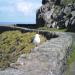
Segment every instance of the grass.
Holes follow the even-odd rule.
[[[32,48],[36,47],[35,46],[31,41],[33,37],[36,33],[34,32],[21,33],[20,31],[7,31],[0,34],[0,68],[4,69],[10,66],[10,63],[12,63],[16,61],[19,56],[20,55],[24,53],[30,53]],[[44,39],[40,41],[42,42],[45,42],[46,38],[44,38],[41,34],[41,38]]]
[[[75,62],[75,42],[73,42],[72,48],[72,52],[70,56],[68,58],[67,63],[68,67],[67,71],[65,75],[73,75],[71,73],[71,69],[70,71],[72,63]]]
[[[66,32],[68,30],[64,28],[65,29],[61,29],[51,28],[45,27],[41,27],[37,29],[42,30],[53,31],[62,32]]]
[[[70,4],[74,2],[75,2],[75,0],[64,0],[64,4],[67,5],[65,4]]]
[[[75,60],[75,42],[74,42],[72,47],[72,51],[73,50],[71,54],[68,58],[68,63],[67,61],[68,65],[72,64]]]

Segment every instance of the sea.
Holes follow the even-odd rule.
[[[22,23],[10,22],[0,22],[0,26],[6,26],[17,25],[17,24],[22,25],[37,25],[34,23],[32,24],[28,23],[30,24],[26,23]]]

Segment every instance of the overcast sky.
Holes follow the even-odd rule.
[[[10,22],[23,23],[27,23],[27,24],[31,23],[35,23],[36,21],[36,11],[41,5],[41,0],[0,0],[0,22]]]

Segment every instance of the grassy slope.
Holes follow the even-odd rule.
[[[36,47],[31,43],[32,38],[35,34],[35,32],[22,33],[19,31],[5,31],[7,32],[2,32],[4,33],[0,34],[0,68],[4,68],[8,67],[11,62],[15,62],[20,54],[26,53],[30,53],[32,48]],[[44,40],[41,41],[44,42],[46,39],[42,36],[40,37]]]

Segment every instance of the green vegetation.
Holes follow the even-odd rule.
[[[0,34],[0,68],[4,68],[2,69],[9,67],[10,63],[12,63],[16,61],[20,54],[26,53],[30,53],[32,48],[34,48],[35,47],[33,43],[31,43],[32,37],[37,33],[33,32],[22,33],[19,31],[7,31]],[[40,42],[44,42],[46,39],[46,37],[45,39],[42,35],[41,38],[44,39]]]
[[[64,0],[64,3],[65,5],[71,3],[75,2],[75,0]]]
[[[71,54],[68,58],[68,63],[67,61],[68,65],[72,64],[75,60],[75,42],[74,42],[72,47],[72,51],[73,50]]]
[[[68,71],[67,69],[66,75],[72,75],[70,71],[72,63],[75,62],[75,42],[73,42],[72,50],[73,50],[71,54],[68,58],[67,62],[68,66]]]
[[[37,29],[42,30],[53,31],[64,32],[68,31],[66,30],[68,29],[61,29],[51,28],[45,27],[41,27]]]

